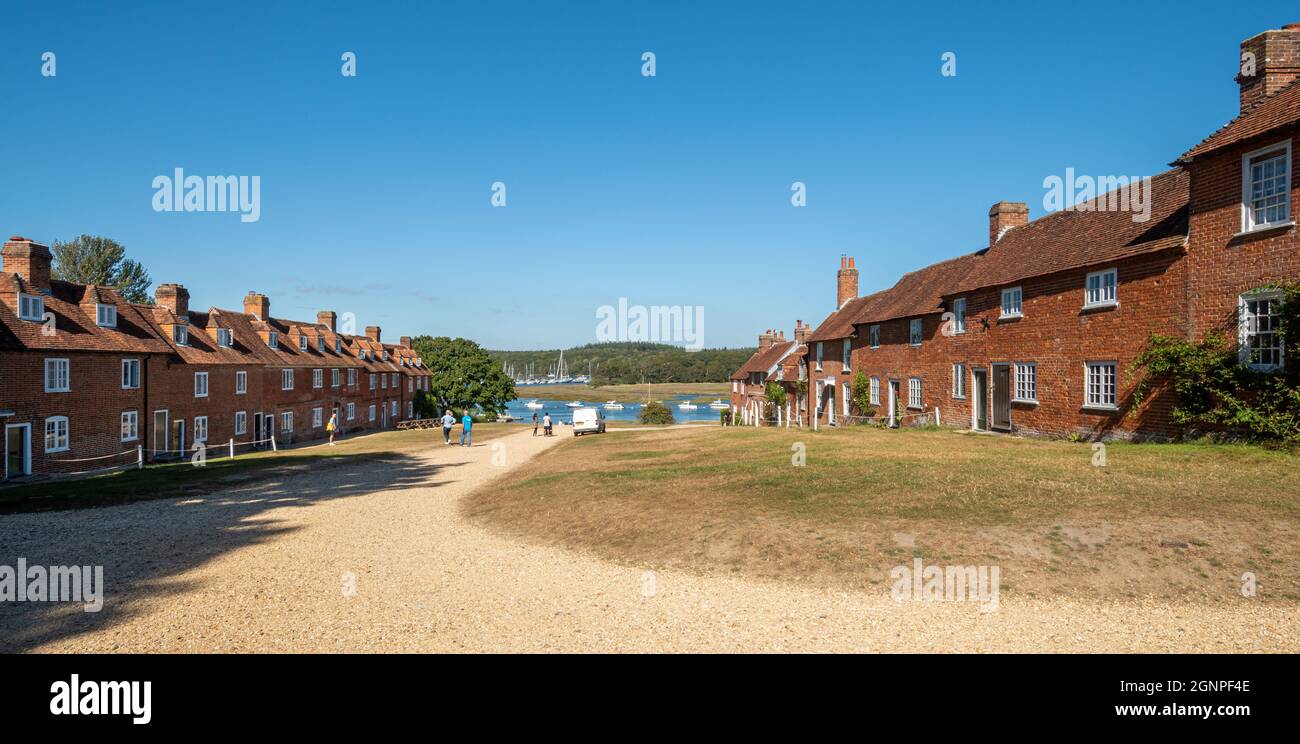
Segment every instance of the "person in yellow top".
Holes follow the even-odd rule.
[[[331,447],[335,445],[334,439],[337,428],[337,412],[333,412],[326,426],[329,439],[328,443]]]

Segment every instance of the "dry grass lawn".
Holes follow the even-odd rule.
[[[845,429],[819,432],[717,428],[622,432],[570,440],[466,500],[465,514],[500,531],[541,542],[583,549],[623,564],[727,573],[861,589],[889,582],[889,569],[919,557],[929,564],[999,565],[1004,593],[1030,596],[1156,597],[1197,603],[1241,601],[1242,574],[1255,572],[1262,601],[1300,600],[1300,456],[1245,446],[1107,444],[1105,467],[1094,466],[1090,444],[1021,439],[944,431]],[[806,467],[792,466],[792,446],[805,444]]]

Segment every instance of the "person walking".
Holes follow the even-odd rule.
[[[549,413],[546,413],[543,418],[543,426],[544,436],[552,436],[552,421]]]
[[[471,446],[470,440],[471,436],[472,419],[467,409],[464,409],[461,421],[462,426],[461,445],[467,447]]]
[[[334,440],[337,427],[337,421],[338,415],[335,410],[327,423],[326,427],[328,435],[328,442],[329,446],[335,446],[335,441]]]
[[[533,431],[533,436],[537,436],[538,431],[539,420],[538,415],[535,411],[532,415]]]
[[[455,420],[450,409],[446,409],[441,420],[444,436],[444,445],[450,445],[450,436],[451,430],[455,423]]]

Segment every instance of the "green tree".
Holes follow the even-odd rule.
[[[125,257],[125,247],[110,238],[82,234],[68,242],[56,241],[52,247],[53,262],[51,271],[54,278],[74,283],[95,285],[113,288],[128,302],[150,304],[152,300],[148,291],[152,281],[148,273],[139,262]]]
[[[516,398],[513,382],[503,371],[501,363],[491,358],[486,350],[473,341],[464,338],[434,337],[423,335],[413,339],[412,345],[431,374],[429,394],[431,401],[423,404],[427,408],[431,404],[435,406],[436,416],[449,407],[457,413],[466,408],[478,411],[490,418],[503,410],[508,402]]]
[[[642,406],[639,415],[640,424],[674,424],[675,420],[674,416],[670,408],[657,401],[651,401]]]
[[[764,391],[764,397],[773,408],[772,411],[778,411],[783,409],[786,403],[787,395],[783,386],[775,382],[770,381],[766,383]],[[773,418],[776,418],[774,413]]]

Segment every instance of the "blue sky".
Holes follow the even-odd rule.
[[[6,108],[0,124],[0,231],[48,242],[90,232],[115,238],[160,281],[183,282],[195,307],[236,307],[250,288],[269,294],[276,316],[310,319],[319,308],[356,313],[359,325],[382,325],[386,339],[423,333],[469,336],[493,348],[548,348],[594,342],[597,308],[626,296],[632,304],[704,306],[706,346],[750,345],[764,328],[822,319],[832,308],[839,254],[857,256],[863,293],[889,286],[906,270],[983,247],[989,206],[1000,199],[1028,201],[1034,218],[1042,215],[1043,178],[1071,167],[1082,174],[1150,175],[1235,115],[1237,46],[1244,37],[1300,19],[1294,3],[1124,3],[1088,5],[920,3],[883,9],[862,2],[580,2],[240,3],[7,3],[1,10],[0,84]],[[244,224],[235,213],[155,213],[151,181],[179,166],[189,174],[261,176],[261,219]],[[791,182],[807,184],[808,206],[790,206]],[[490,206],[492,182],[506,183],[508,207]],[[41,54],[57,54],[57,77],[41,77]],[[941,77],[942,53],[957,55],[957,77]],[[357,76],[341,76],[342,53],[357,54]],[[657,55],[657,76],[640,76],[644,51]]]

